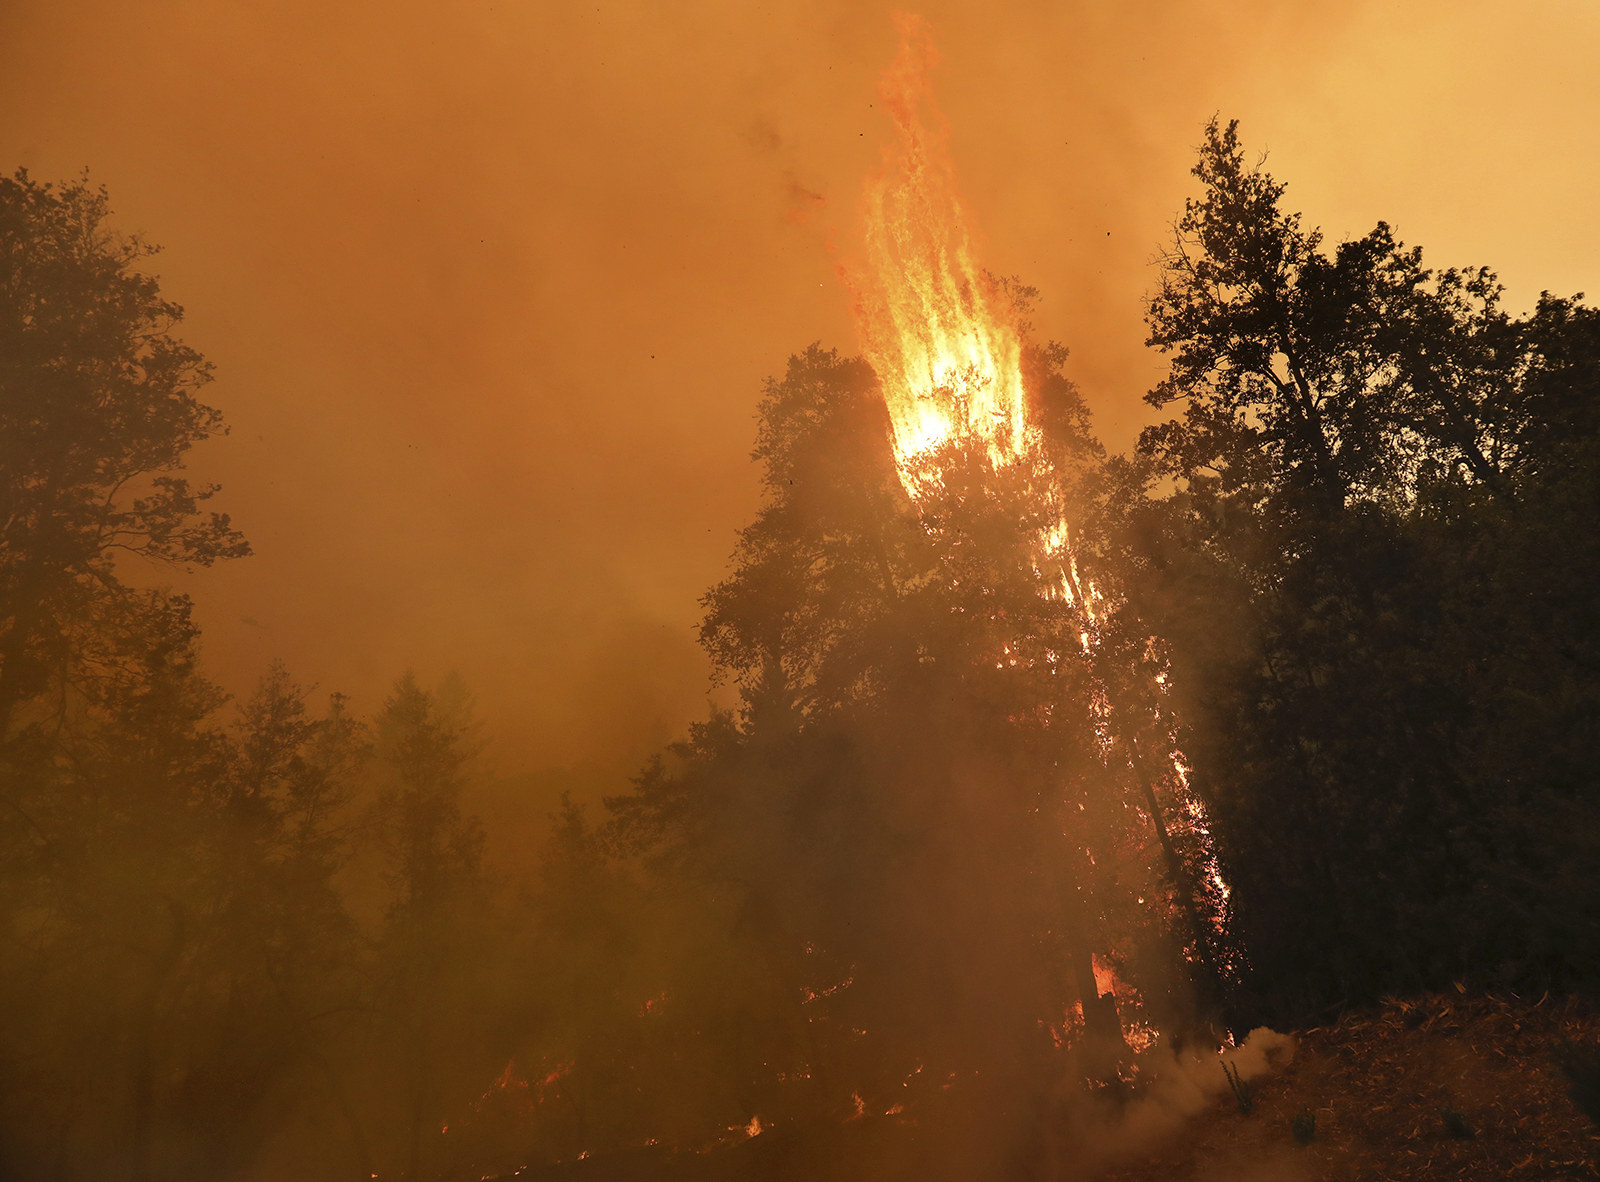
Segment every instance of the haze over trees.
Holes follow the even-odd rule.
[[[1148,401],[1169,413],[1128,456],[1106,456],[1055,345],[1029,346],[1030,394],[1106,607],[1095,647],[1045,598],[1017,540],[1041,526],[1025,470],[1002,474],[952,443],[943,486],[913,505],[896,472],[886,412],[867,364],[813,345],[765,388],[756,442],[764,502],[705,604],[701,641],[740,704],[696,726],[591,815],[569,803],[515,873],[495,871],[463,794],[479,771],[470,695],[405,675],[369,720],[275,666],[242,703],[207,682],[185,598],[131,581],[125,554],[183,567],[248,556],[248,544],[181,473],[184,454],[223,425],[199,397],[210,371],[176,335],[182,315],[145,269],[151,249],[108,225],[106,194],[86,184],[0,179],[0,1006],[0,1174],[60,1178],[477,1178],[608,1154],[642,1177],[668,1157],[783,1128],[850,1142],[858,1162],[914,1112],[944,1133],[919,1145],[926,1176],[1034,1175],[1072,1157],[1069,1109],[1138,1091],[1148,1042],[1311,1020],[1333,1006],[1450,985],[1592,992],[1600,957],[1597,544],[1592,518],[1600,497],[1600,312],[1549,294],[1524,316],[1506,311],[1491,271],[1432,269],[1386,225],[1336,246],[1305,225],[1229,124],[1212,123],[1149,310],[1150,340],[1172,363]]]

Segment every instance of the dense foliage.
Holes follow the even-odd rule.
[[[1257,994],[1279,1012],[1465,980],[1530,987],[1592,985],[1600,957],[1600,786],[1596,780],[1600,708],[1600,557],[1593,520],[1600,492],[1600,311],[1547,293],[1526,317],[1507,314],[1491,271],[1432,270],[1385,225],[1331,250],[1282,205],[1283,186],[1246,160],[1234,126],[1210,125],[1196,171],[1205,192],[1187,204],[1149,309],[1150,343],[1172,356],[1170,375],[1147,399],[1157,407],[1182,405],[1182,417],[1145,430],[1134,476],[1152,493],[1122,509],[1138,574],[1130,581],[1153,628],[1171,643],[1200,774],[1214,807]]]

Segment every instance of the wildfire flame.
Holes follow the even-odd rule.
[[[902,38],[897,56],[880,81],[879,96],[896,129],[877,174],[865,193],[866,268],[843,276],[855,297],[856,318],[865,354],[878,376],[893,430],[896,465],[903,485],[915,500],[939,477],[939,449],[950,443],[976,444],[996,470],[1025,463],[1046,520],[1028,546],[1045,595],[1084,609],[1086,630],[1095,627],[1097,591],[1079,577],[1059,485],[1047,456],[1042,432],[1031,421],[1023,368],[1022,333],[1011,298],[978,263],[967,214],[956,185],[945,126],[927,76],[937,57],[927,24],[919,17],[902,14],[895,18]]]
[[[902,37],[897,57],[882,79],[879,94],[898,132],[886,150],[882,171],[868,186],[866,238],[868,277],[852,280],[866,355],[879,376],[894,430],[897,459],[909,491],[926,455],[959,435],[983,440],[995,465],[1008,465],[1027,451],[1032,443],[1022,371],[1020,334],[993,282],[978,265],[945,144],[946,134],[926,77],[937,56],[922,18],[902,14],[896,18]],[[925,110],[934,126],[933,131],[922,121]]]

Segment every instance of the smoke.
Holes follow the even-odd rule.
[[[745,454],[760,381],[806,341],[854,339],[824,240],[832,232],[850,254],[859,188],[886,130],[873,82],[894,48],[893,4],[814,4],[785,14],[724,3],[502,6],[445,12],[431,5],[276,4],[18,2],[0,10],[0,158],[48,179],[90,170],[111,189],[119,224],[166,246],[157,262],[167,291],[189,309],[186,336],[219,366],[213,396],[234,429],[196,461],[257,549],[256,559],[193,581],[212,671],[239,693],[277,656],[306,679],[374,704],[400,668],[463,673],[494,732],[532,765],[605,757],[613,738],[559,718],[561,695],[533,690],[583,675],[582,619],[593,607],[687,635],[756,496]],[[1600,91],[1576,57],[1600,35],[1593,13],[1425,3],[1398,15],[1373,4],[1197,6],[1149,0],[1126,7],[1018,2],[982,12],[940,1],[921,8],[946,52],[937,77],[964,186],[991,267],[1040,287],[1039,331],[1074,348],[1070,367],[1113,448],[1131,440],[1159,362],[1144,351],[1139,299],[1182,196],[1199,127],[1216,110],[1243,118],[1250,141],[1272,148],[1300,207],[1318,210],[1335,238],[1386,215],[1444,259],[1492,258],[1517,295],[1596,287],[1600,259],[1587,228],[1600,158]],[[684,665],[663,688],[681,718],[703,709],[703,673]],[[1479,73],[1461,62],[1495,62],[1497,103],[1476,101]]]
[[[1253,1030],[1240,1045],[1216,1050],[1197,1046],[1174,1051],[1169,1045],[1153,1052],[1141,1062],[1141,1071],[1153,1076],[1153,1082],[1135,1101],[1114,1112],[1096,1111],[1091,1107],[1077,1112],[1076,1134],[1091,1148],[1095,1169],[1149,1152],[1182,1130],[1188,1121],[1234,1092],[1227,1073],[1230,1069],[1244,1088],[1286,1068],[1295,1056],[1295,1039],[1264,1027]]]

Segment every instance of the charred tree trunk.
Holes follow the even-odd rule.
[[[1173,841],[1136,737],[1130,737],[1127,745],[1129,762],[1149,811],[1171,884],[1181,903],[1193,943],[1195,972],[1189,975],[1203,1009],[1216,1009],[1220,999],[1221,978],[1214,960],[1208,931],[1198,906],[1199,888],[1187,863]]]
[[[1094,972],[1092,948],[1083,918],[1083,905],[1080,898],[1069,903],[1065,921],[1065,932],[1074,983],[1080,999],[1084,1023],[1084,1035],[1081,1059],[1083,1073],[1090,1078],[1107,1078],[1113,1075],[1128,1049],[1123,1035],[1115,997],[1112,993],[1100,994]]]

